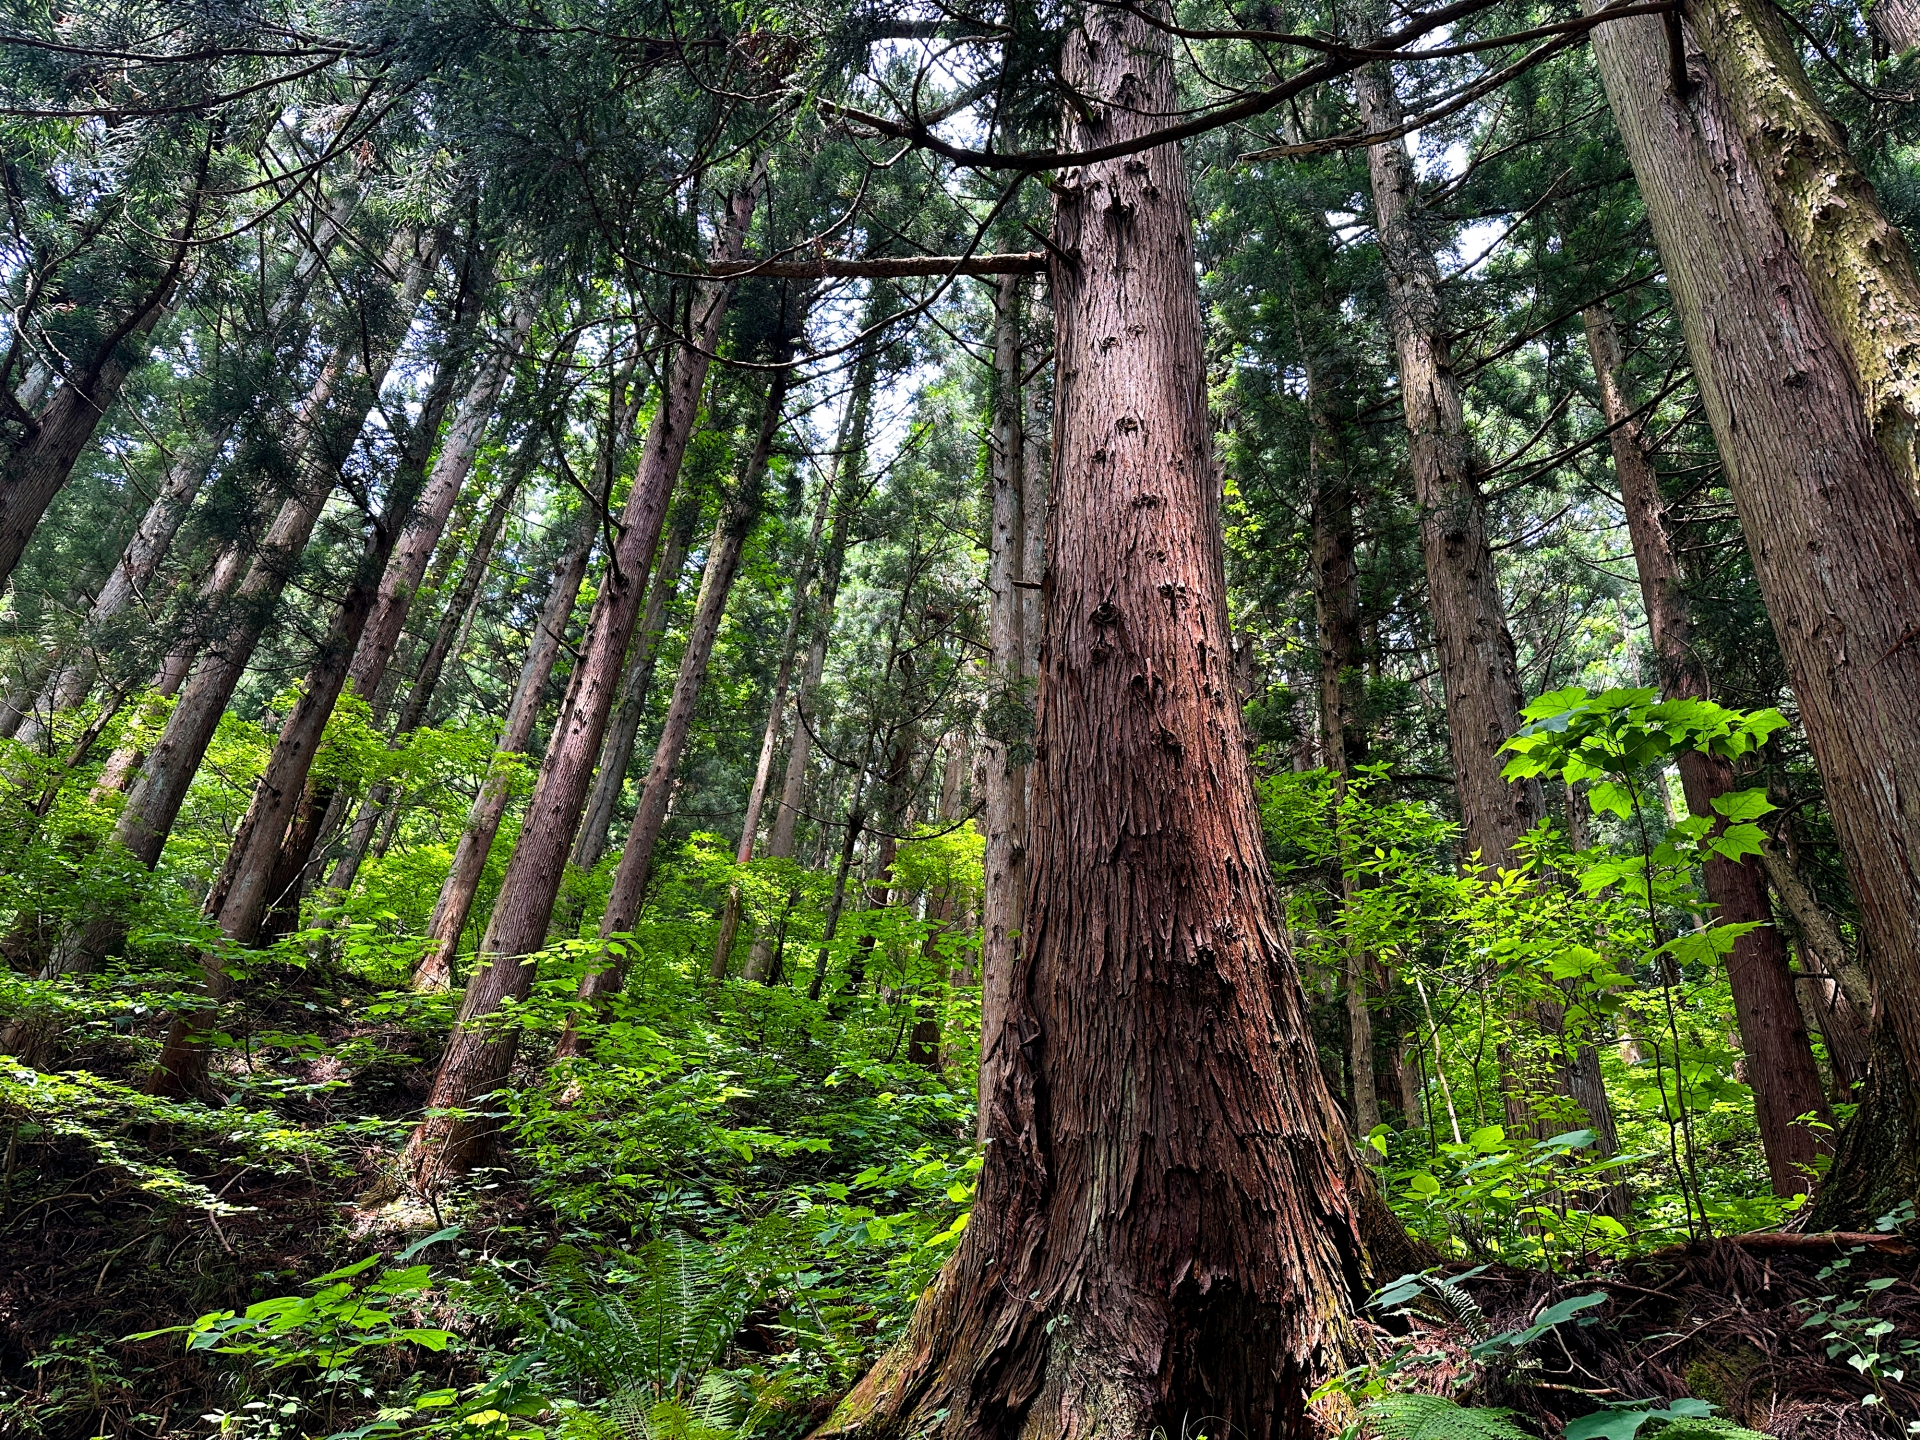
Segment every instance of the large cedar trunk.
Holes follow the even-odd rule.
[[[996,283],[990,458],[991,503],[987,578],[991,687],[980,759],[983,771],[985,848],[983,858],[980,1087],[983,1099],[996,1088],[1008,1062],[1004,1026],[1013,966],[1020,946],[1028,872],[1028,780],[1030,737],[1021,733],[1029,702],[1025,623],[1026,459],[1019,276],[1004,276]],[[983,1103],[978,1117],[984,1140],[987,1111]]]
[[[1908,481],[1875,434],[1838,325],[1770,200],[1769,181],[1750,152],[1721,81],[1699,52],[1690,23],[1683,30],[1688,93],[1672,94],[1666,37],[1659,19],[1632,17],[1596,29],[1593,49],[1643,194],[1700,389],[1830,804],[1886,1011],[1910,1072],[1920,1057],[1920,813],[1920,731],[1912,716],[1920,675],[1920,526]],[[1916,1136],[1904,1125],[1891,1128],[1901,1146],[1843,1147],[1840,1161],[1883,1166],[1912,1190]],[[1860,1195],[1874,1190],[1836,1174],[1835,1187]]]
[[[1794,984],[1787,949],[1772,921],[1764,870],[1753,856],[1735,862],[1715,854],[1704,865],[1705,888],[1718,923],[1758,922],[1759,927],[1736,940],[1726,962],[1762,1142],[1775,1194],[1790,1196],[1807,1192],[1815,1160],[1826,1148],[1819,1131],[1797,1122],[1805,1114],[1829,1130],[1832,1122]],[[1610,441],[1664,696],[1675,699],[1705,699],[1711,690],[1692,643],[1692,616],[1666,523],[1666,506],[1645,443],[1645,426],[1627,397],[1621,345],[1612,315],[1603,304],[1588,308],[1585,321],[1604,416],[1613,429]],[[1713,819],[1712,801],[1742,787],[1730,764],[1721,758],[1693,751],[1680,758],[1679,767],[1690,812]]]
[[[972,1219],[954,1259],[921,1301],[906,1336],[841,1405],[827,1432],[866,1436],[1029,1437],[1208,1432],[1260,1439],[1310,1434],[1304,1400],[1315,1379],[1343,1361],[1366,1268],[1358,1218],[1368,1183],[1319,1073],[1296,974],[1277,927],[1229,660],[1220,521],[1182,154],[1165,146],[1065,172],[1057,182],[1055,436],[1026,932],[1011,978],[1006,1070],[989,1099],[987,1158]],[[1164,35],[1135,12],[1094,9],[1065,42],[1063,72],[1088,103],[1067,126],[1069,149],[1137,136],[1177,108]]]
[[[486,1024],[500,1004],[525,997],[533,981],[534,957],[543,945],[613,703],[671,493],[691,434],[732,286],[723,280],[701,283],[691,308],[691,343],[676,347],[609,558],[609,568],[588,624],[587,642],[542,765],[521,831],[481,944],[479,966],[466,987],[460,1014],[438,1066],[429,1102],[430,1117],[413,1133],[405,1162],[423,1184],[432,1184],[437,1175],[464,1171],[490,1151],[493,1138],[492,1122],[463,1113],[470,1104],[505,1080],[517,1049],[517,1032]],[[752,188],[731,196],[715,259],[738,260],[753,207]]]
[[[601,941],[631,930],[638,917],[651,875],[654,854],[666,820],[678,766],[690,738],[696,705],[748,539],[758,522],[764,498],[766,472],[780,428],[792,371],[784,366],[774,372],[765,394],[759,432],[735,493],[727,502],[708,548],[708,557],[669,707],[613,881],[599,931]],[[583,975],[577,994],[584,1005],[597,1008],[623,984],[624,965],[612,954],[602,954],[600,965]],[[561,1055],[585,1054],[587,1047],[582,1034],[570,1024],[559,1045]]]

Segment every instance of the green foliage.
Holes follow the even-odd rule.
[[[1513,1412],[1501,1409],[1464,1407],[1443,1396],[1405,1393],[1385,1395],[1369,1402],[1361,1411],[1369,1432],[1379,1440],[1533,1440],[1511,1417]]]

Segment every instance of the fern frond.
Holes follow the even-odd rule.
[[[1490,1331],[1484,1312],[1474,1299],[1459,1285],[1443,1277],[1433,1276],[1426,1279],[1425,1283],[1432,1298],[1446,1318],[1463,1327],[1476,1343],[1488,1338]]]
[[[1772,1440],[1768,1435],[1723,1419],[1711,1417],[1681,1419],[1667,1423],[1649,1435],[1648,1440]]]
[[[1486,1408],[1463,1408],[1445,1397],[1419,1394],[1388,1394],[1368,1403],[1361,1411],[1374,1440],[1533,1440],[1510,1417],[1511,1411]]]

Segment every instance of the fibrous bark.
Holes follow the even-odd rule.
[[[958,1253],[921,1301],[905,1337],[840,1406],[827,1434],[1061,1437],[1206,1429],[1256,1440],[1310,1434],[1304,1400],[1316,1377],[1345,1357],[1354,1298],[1366,1282],[1359,1212],[1368,1183],[1319,1072],[1296,973],[1277,930],[1238,706],[1232,696],[1219,507],[1182,155],[1167,145],[1065,172],[1054,182],[1057,397],[1026,931],[1010,987],[1008,1068],[992,1096],[979,1198]],[[1138,136],[1177,107],[1164,34],[1134,10],[1090,10],[1064,43],[1062,73],[1083,100],[1067,126],[1070,149]]]
[[[1500,775],[1507,758],[1500,746],[1519,729],[1523,700],[1517,661],[1489,541],[1486,513],[1438,292],[1440,273],[1423,223],[1416,176],[1403,138],[1370,146],[1368,162],[1417,501],[1435,647],[1443,686],[1451,757],[1466,846],[1488,866],[1502,864],[1515,841],[1545,817],[1544,799],[1537,782],[1509,783]],[[1387,65],[1356,71],[1355,88],[1368,130],[1393,130],[1404,118]]]
[[[1911,1074],[1920,1051],[1920,817],[1920,728],[1913,724],[1913,699],[1920,687],[1920,527],[1910,486],[1871,419],[1844,331],[1848,315],[1828,313],[1817,259],[1800,253],[1773,200],[1774,179],[1751,149],[1729,87],[1683,25],[1686,94],[1672,93],[1666,35],[1659,21],[1636,16],[1595,30],[1593,50],[1645,201],[1698,384],[1831,809],[1885,1010]],[[1914,1156],[1841,1147],[1855,1157],[1914,1173]]]
[[[615,875],[600,926],[600,941],[631,931],[645,897],[658,841],[666,820],[677,770],[691,733],[695,709],[747,543],[760,518],[764,501],[766,473],[779,432],[792,373],[784,364],[771,375],[764,398],[759,431],[735,490],[726,502],[710,542],[701,585],[670,702]],[[623,960],[605,952],[582,978],[577,995],[584,1008],[597,1009],[624,983]],[[561,1055],[585,1054],[585,1038],[570,1024],[558,1048]]]
[[[608,573],[593,607],[586,645],[541,768],[520,835],[479,950],[478,968],[466,988],[460,1015],[435,1075],[428,1118],[409,1141],[407,1163],[422,1182],[431,1184],[439,1174],[464,1170],[486,1153],[492,1142],[492,1123],[464,1113],[477,1097],[490,1092],[508,1075],[517,1046],[516,1031],[488,1026],[488,1017],[504,1003],[527,995],[533,976],[533,958],[543,944],[613,702],[671,493],[693,428],[731,287],[722,280],[699,285],[691,309],[691,343],[676,346],[609,557]],[[748,187],[732,195],[716,247],[722,260],[739,258],[754,201]]]

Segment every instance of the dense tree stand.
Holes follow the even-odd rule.
[[[906,1338],[846,1399],[824,1434],[1030,1437],[1206,1432],[1247,1438],[1305,1435],[1307,1391],[1348,1349],[1350,1310],[1366,1269],[1358,1215],[1366,1182],[1318,1070],[1295,972],[1276,926],[1229,664],[1222,553],[1184,175],[1175,147],[1070,171],[1060,180],[1054,296],[1058,327],[1055,465],[1036,752],[1036,806],[1026,928],[986,1094],[988,1155],[972,1220],[955,1259],[923,1299]],[[1138,16],[1100,11],[1066,45],[1066,75],[1093,104],[1069,139],[1075,149],[1135,135],[1175,107],[1163,38]]]

